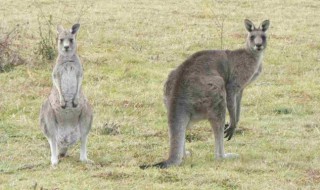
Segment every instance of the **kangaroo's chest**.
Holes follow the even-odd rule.
[[[61,78],[61,92],[65,99],[72,99],[77,92],[78,84],[78,80],[77,76],[79,76],[79,71],[73,64],[67,63],[59,70]]]
[[[262,64],[260,64],[260,65],[257,70],[256,70],[249,83],[253,82],[254,81],[258,78],[262,71]]]
[[[244,88],[252,82],[257,79],[261,72],[262,68],[262,64],[260,60],[256,61],[257,60],[248,60],[248,62],[239,64],[239,65],[237,68],[236,66],[233,74],[234,78],[234,79],[238,85],[242,88]]]

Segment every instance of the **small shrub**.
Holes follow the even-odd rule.
[[[57,23],[61,23],[62,19],[64,16],[55,17],[50,14],[46,14],[42,9],[42,5],[38,2],[34,2],[34,6],[38,9],[39,13],[38,14],[38,22],[39,28],[38,26],[40,40],[37,43],[37,45],[34,51],[34,52],[40,59],[50,61],[56,58],[58,53],[56,50],[57,42],[57,36],[56,29]],[[93,3],[89,5],[88,5],[84,2],[83,2],[81,7],[76,15],[77,16],[76,20],[78,21],[74,22],[70,22],[69,20],[69,23],[80,23],[82,16],[84,16],[93,5]],[[61,10],[61,8],[64,10],[65,7],[59,7],[57,9],[59,13]]]
[[[21,32],[21,27],[18,23],[12,30],[6,31],[7,29],[3,27],[0,28],[0,72],[5,72],[10,70],[15,66],[20,65],[25,63],[25,61],[22,57],[20,53],[20,48],[21,47],[14,42],[21,40],[22,37]]]
[[[108,121],[108,122],[104,124],[104,125],[101,129],[101,134],[104,135],[116,135],[120,134],[120,125],[116,123]]]
[[[35,49],[35,54],[39,56],[42,60],[52,60],[56,57],[57,53],[55,49],[56,47],[56,35],[53,28],[54,28],[53,19],[52,15],[47,16],[43,15],[38,16],[39,32],[40,40],[37,44],[36,51]]]

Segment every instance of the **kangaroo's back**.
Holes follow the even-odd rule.
[[[205,50],[196,53],[192,55],[185,61],[175,69],[171,71],[166,82],[165,81],[164,90],[165,103],[168,104],[167,99],[171,99],[179,94],[179,95],[183,96],[187,96],[189,94],[179,93],[178,91],[182,90],[183,86],[189,86],[189,88],[192,86],[196,87],[200,81],[207,76],[211,76],[220,77],[224,80],[228,80],[229,74],[229,70],[228,59],[227,55],[225,51],[217,50]]]

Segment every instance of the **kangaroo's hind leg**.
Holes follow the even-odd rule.
[[[177,108],[173,110],[168,111],[174,113],[169,113],[169,131],[170,145],[169,158],[166,160],[157,164],[153,165],[154,167],[165,168],[176,165],[180,165],[182,162],[185,155],[185,137],[186,129],[189,124],[190,120],[190,117],[186,110],[181,106],[177,106]]]
[[[40,111],[40,126],[45,135],[46,136],[50,146],[51,154],[51,162],[52,166],[56,166],[58,163],[58,145],[56,137],[57,133],[57,125],[54,113],[52,108],[48,100],[42,105],[42,107]]]
[[[225,153],[224,150],[224,130],[225,122],[226,108],[226,104],[225,100],[222,100],[213,108],[211,113],[210,114],[209,121],[212,127],[214,133],[215,143],[215,158],[218,159],[230,158],[234,158],[238,157],[238,154],[230,153]]]
[[[48,138],[49,146],[50,144],[51,154],[51,162],[52,166],[54,166],[55,167],[58,163],[59,162],[58,157],[58,149],[57,142],[55,138]]]
[[[87,138],[92,125],[93,116],[92,111],[92,110],[89,104],[87,103],[82,110],[82,112],[80,116],[80,124],[79,122],[80,128],[80,135],[81,133],[80,139],[81,143],[80,152],[80,161],[85,162],[93,162],[87,158]]]

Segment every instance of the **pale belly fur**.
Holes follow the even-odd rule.
[[[56,137],[58,142],[59,147],[68,147],[76,143],[80,138],[80,129],[79,122],[80,112],[81,114],[80,108],[68,108],[64,109],[58,108],[58,110],[56,110],[56,115],[58,127],[58,132]]]
[[[62,72],[61,79],[61,92],[63,97],[66,102],[67,106],[72,103],[73,100],[77,93],[77,79],[76,72],[72,67],[68,67],[66,68],[65,68],[67,72]]]

